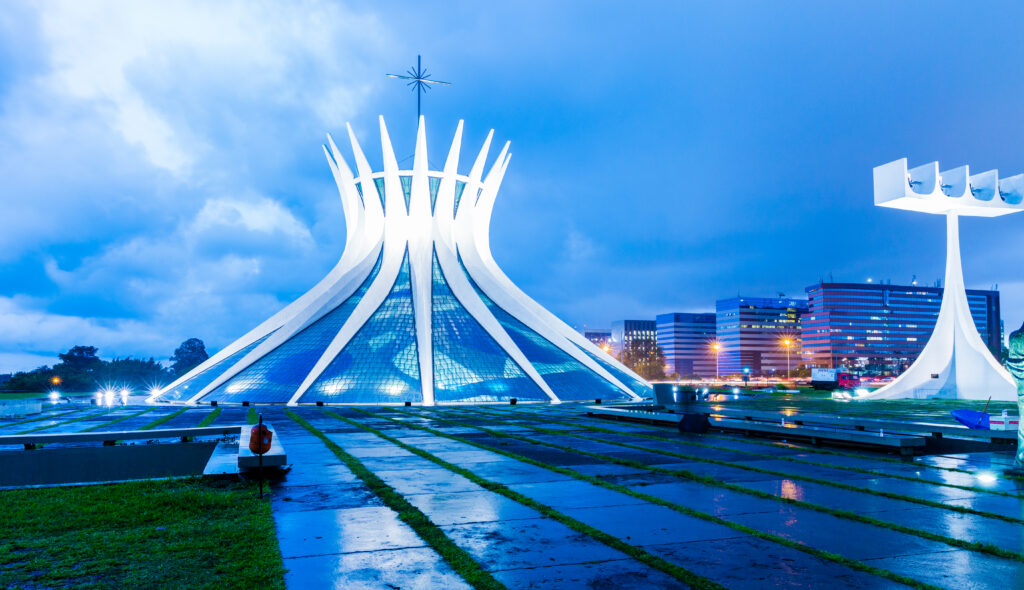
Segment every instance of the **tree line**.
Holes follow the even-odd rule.
[[[147,391],[154,387],[166,385],[209,358],[204,342],[197,338],[190,338],[177,347],[170,358],[170,366],[166,367],[152,358],[146,359],[128,357],[105,360],[98,357],[98,347],[78,345],[59,355],[60,362],[51,366],[43,366],[31,371],[15,373],[9,380],[0,385],[0,391],[40,393],[56,389],[66,392],[84,392],[106,387],[126,388],[133,391]]]

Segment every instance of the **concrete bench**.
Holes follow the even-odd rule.
[[[926,436],[894,432],[874,433],[855,429],[839,428],[793,423],[791,417],[772,412],[721,411],[703,407],[687,408],[689,412],[710,414],[710,425],[715,428],[773,435],[782,435],[788,438],[809,440],[814,444],[825,441],[834,443],[883,448],[899,452],[903,455],[912,455],[914,450],[926,446]],[[653,424],[676,425],[683,419],[683,413],[674,413],[663,409],[643,408],[628,408],[608,406],[588,406],[587,415],[616,418]],[[726,413],[740,417],[725,417]],[[784,417],[787,424],[781,422]]]
[[[926,444],[926,438],[918,435],[896,433],[880,431],[876,433],[854,430],[801,425],[789,422],[785,424],[778,422],[771,422],[725,418],[712,415],[709,421],[712,427],[750,432],[766,433],[809,440],[813,444],[824,441],[852,444],[862,446],[882,447],[899,452],[903,455],[910,455],[918,448],[923,448]]]
[[[850,416],[839,416],[811,413],[793,413],[789,415],[777,412],[727,408],[715,409],[705,406],[700,406],[691,411],[702,412],[734,419],[777,422],[783,419],[788,423],[799,425],[818,425],[862,431],[889,431],[941,438],[945,436],[957,437],[990,442],[995,441],[1015,442],[1017,438],[1016,430],[1005,431],[970,429],[961,425],[931,423],[927,422],[867,418]]]
[[[249,449],[249,445],[252,427],[246,426],[241,429],[238,451],[238,466],[241,470],[258,468],[260,464],[260,457]],[[287,464],[287,457],[278,435],[269,423],[263,421],[263,425],[273,433],[270,450],[262,456],[262,466],[278,468],[283,467]]]

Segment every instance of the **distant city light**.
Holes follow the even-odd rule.
[[[127,405],[127,402],[129,394],[130,393],[128,389],[124,388],[123,387],[120,391],[120,396],[122,405]]]
[[[739,388],[733,388],[732,393],[735,394],[739,394],[740,392]]]
[[[114,391],[111,389],[106,389],[103,393],[103,403],[107,406],[113,406]]]
[[[51,383],[56,386],[56,385],[60,385],[61,381],[62,381],[60,377],[59,376],[55,376],[51,379]]]
[[[58,402],[60,398],[60,393],[56,391],[51,391],[49,394],[49,400],[54,403]]]
[[[871,278],[867,278],[867,282],[870,283],[874,282],[873,281],[873,279]]]

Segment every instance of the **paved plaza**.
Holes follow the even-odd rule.
[[[1004,478],[1000,470],[1013,459],[1008,453],[982,453],[919,457],[911,461],[850,449],[818,448],[722,434],[684,435],[666,428],[588,418],[583,405],[441,407],[437,408],[260,408],[287,450],[292,469],[271,488],[278,539],[290,588],[463,588],[471,586],[351,469],[353,458],[420,511],[496,580],[510,588],[674,588],[705,585],[733,588],[886,588],[906,586],[953,588],[1010,587],[1024,576],[1024,504],[1020,482]],[[0,422],[0,434],[131,430],[174,415],[159,428],[207,425],[214,408],[134,407],[113,409],[56,407],[40,419]],[[250,408],[220,407],[213,424],[246,424]],[[338,446],[349,464],[325,440]]]

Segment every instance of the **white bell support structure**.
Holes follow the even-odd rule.
[[[965,288],[960,251],[958,221],[960,216],[995,217],[1024,210],[1024,174],[1000,179],[996,170],[970,175],[967,165],[940,173],[938,163],[934,162],[908,170],[905,158],[874,168],[874,199],[877,206],[944,215],[947,229],[946,262],[943,297],[933,333],[921,353],[906,371],[886,386],[855,399],[935,398],[1014,401],[1018,398],[1016,384],[1009,373],[992,354],[980,336],[971,315]]]

